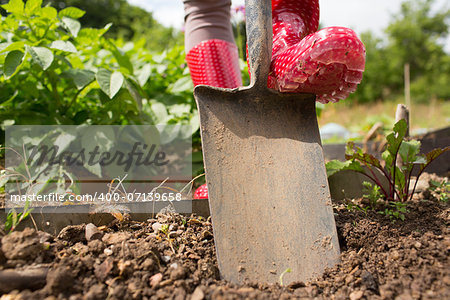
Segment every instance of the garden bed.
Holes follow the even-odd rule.
[[[43,299],[49,296],[74,299],[168,299],[183,299],[190,295],[191,299],[216,298],[226,299],[247,298],[270,299],[306,298],[337,299],[448,299],[450,295],[450,265],[449,204],[434,198],[427,190],[416,195],[409,203],[405,221],[392,222],[389,218],[373,211],[348,210],[347,203],[335,203],[335,215],[342,252],[341,262],[318,279],[308,283],[295,283],[285,286],[250,283],[243,286],[234,286],[220,279],[215,254],[211,220],[195,216],[187,217],[176,214],[164,215],[160,214],[144,222],[115,220],[110,225],[101,227],[99,233],[89,225],[78,225],[66,227],[56,236],[29,228],[3,237],[0,255],[0,291],[14,297],[7,299]]]

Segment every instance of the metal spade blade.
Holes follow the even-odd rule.
[[[202,144],[209,194],[209,200],[220,272],[224,279],[238,284],[246,280],[271,283],[278,282],[281,274],[289,268],[293,271],[284,276],[284,283],[295,281],[305,281],[321,274],[326,267],[332,266],[339,260],[339,248],[315,110],[315,96],[308,94],[281,94],[267,88],[267,77],[270,63],[272,39],[271,0],[246,0],[246,7],[250,65],[252,81],[250,86],[236,89],[224,89],[198,85],[194,91],[200,115]]]

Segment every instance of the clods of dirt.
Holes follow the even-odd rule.
[[[427,199],[424,192],[408,203],[404,221],[391,219],[374,211],[347,210],[347,203],[335,204],[335,216],[342,251],[340,263],[312,282],[295,282],[286,286],[251,283],[241,286],[232,285],[220,279],[215,252],[211,220],[195,216],[185,217],[177,214],[159,215],[142,223],[131,221],[98,228],[92,224],[65,227],[57,237],[28,228],[21,232],[14,232],[2,238],[0,256],[0,291],[4,294],[1,299],[192,299],[352,299],[450,299],[450,265],[449,204],[433,198]],[[10,285],[11,278],[20,281],[22,285]]]

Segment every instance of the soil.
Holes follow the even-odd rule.
[[[450,299],[450,229],[449,203],[438,200],[433,193],[425,190],[408,203],[404,221],[391,219],[375,211],[349,210],[344,202],[334,204],[336,221],[342,253],[340,263],[312,282],[297,282],[286,286],[249,283],[242,286],[235,286],[220,279],[215,253],[211,220],[196,216],[187,217],[176,214],[159,214],[154,218],[142,223],[120,218],[108,226],[97,227],[92,224],[66,227],[56,237],[30,228],[4,236],[1,241],[0,262],[0,292],[4,294],[1,299],[193,299],[353,299]]]

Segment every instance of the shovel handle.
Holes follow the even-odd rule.
[[[272,9],[271,0],[245,0],[246,12],[246,25],[248,48],[248,56],[251,78],[250,87],[254,86],[262,89],[267,88],[268,76],[270,66],[272,51],[272,41],[273,37],[272,24]]]

